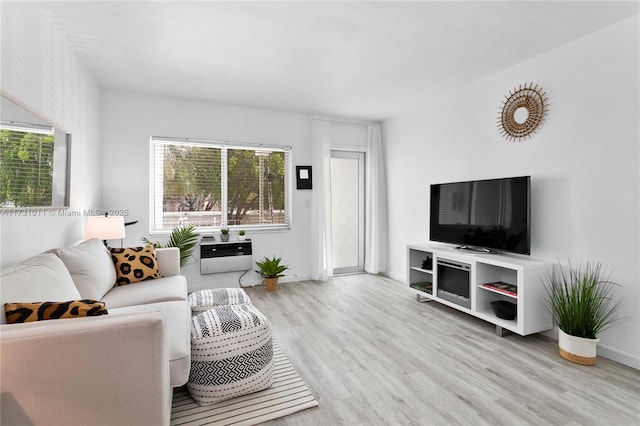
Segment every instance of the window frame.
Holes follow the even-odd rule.
[[[168,235],[173,228],[164,228],[156,226],[156,216],[165,214],[162,209],[163,200],[156,200],[156,178],[155,145],[194,146],[209,148],[218,148],[223,150],[221,157],[221,167],[223,175],[221,179],[221,226],[196,226],[196,231],[205,234],[225,228],[232,230],[244,230],[253,232],[287,231],[291,230],[292,214],[291,210],[293,169],[292,164],[292,147],[285,145],[275,145],[258,143],[235,142],[203,139],[151,136],[149,146],[149,179],[149,231],[151,235]],[[237,149],[258,151],[262,150],[279,151],[284,153],[285,161],[284,192],[284,204],[285,224],[237,225],[228,225],[228,167],[226,150]],[[156,211],[159,202],[160,212]]]

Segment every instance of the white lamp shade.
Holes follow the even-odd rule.
[[[125,233],[124,216],[90,216],[88,218],[85,230],[85,240],[96,238],[102,240],[120,239],[126,237]]]

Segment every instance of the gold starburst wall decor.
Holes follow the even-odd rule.
[[[546,93],[540,88],[532,83],[526,83],[515,88],[506,95],[502,103],[497,122],[500,133],[508,140],[513,141],[523,141],[532,136],[539,128],[545,117],[547,106],[547,100]]]

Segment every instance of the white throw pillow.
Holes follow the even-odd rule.
[[[116,279],[116,272],[110,253],[101,241],[97,239],[90,239],[68,249],[58,249],[57,253],[70,273],[74,283],[83,299],[99,300],[115,285]]]
[[[57,302],[76,300],[82,299],[80,294],[75,286],[70,274],[64,264],[55,254],[45,253],[30,258],[16,265],[3,269],[0,273],[0,306],[4,307],[4,303],[25,302],[44,302],[48,301]],[[4,311],[0,316],[0,324],[6,324],[6,317]]]

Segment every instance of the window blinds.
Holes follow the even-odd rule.
[[[152,232],[167,230],[182,224],[189,223],[199,228],[218,227],[258,228],[289,228],[289,204],[288,200],[290,184],[290,147],[268,147],[260,145],[231,144],[224,142],[180,140],[153,137],[151,141],[151,174],[152,198],[151,202]]]
[[[54,131],[52,127],[1,121],[0,126],[0,207],[45,207],[52,206],[53,173],[54,165]]]

